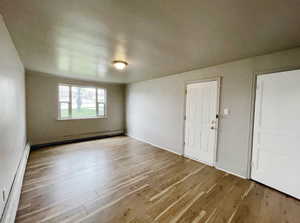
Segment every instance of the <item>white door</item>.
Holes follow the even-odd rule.
[[[205,82],[194,83],[187,85],[186,106],[185,138],[185,147],[184,154],[186,157],[194,159],[207,164],[213,166],[215,161],[216,148],[217,136],[217,128],[218,122],[217,118],[218,106],[218,81],[209,81]]]
[[[300,70],[276,73],[258,76],[257,83],[254,129],[253,142],[252,165],[251,175],[253,179],[276,189],[291,195],[299,199],[300,197],[300,107]]]

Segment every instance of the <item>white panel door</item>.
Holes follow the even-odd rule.
[[[187,85],[186,106],[185,138],[185,156],[205,163],[209,165],[214,165],[215,159],[217,136],[217,117],[216,119],[218,104],[218,81],[210,81],[206,82],[195,83]]]
[[[299,199],[300,197],[300,107],[300,69],[294,71],[275,73],[258,76],[257,81],[254,128],[252,160],[252,168],[251,175],[253,179],[274,188],[291,195]]]

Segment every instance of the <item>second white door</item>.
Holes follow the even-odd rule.
[[[300,70],[281,72],[258,76],[257,81],[254,128],[253,141],[252,166],[251,177],[255,180],[300,199],[300,176],[299,172],[300,168],[299,155],[300,157],[300,130],[299,132],[300,121],[299,117],[300,111]]]
[[[209,81],[207,82],[203,82],[188,84],[187,87],[186,103],[185,142],[185,149],[184,154],[186,157],[194,159],[207,164],[213,166],[215,162],[216,147],[217,139],[217,133],[218,121],[217,117],[218,107],[218,81]]]

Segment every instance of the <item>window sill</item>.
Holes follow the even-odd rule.
[[[78,120],[82,120],[97,119],[105,119],[108,117],[106,116],[99,116],[95,117],[90,117],[76,118],[57,118],[57,121],[65,121]]]

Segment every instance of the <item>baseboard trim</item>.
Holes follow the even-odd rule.
[[[126,134],[126,136],[130,137],[137,140],[151,145],[156,148],[164,150],[175,154],[181,156],[183,156],[183,154],[176,152],[164,147],[162,147],[158,145],[152,143],[146,140],[130,135]]]
[[[79,138],[74,139],[70,139],[53,142],[39,144],[35,144],[31,146],[31,150],[34,150],[42,148],[51,146],[55,146],[67,144],[83,142],[93,140],[108,138],[118,136],[122,136],[124,135],[124,131],[118,131],[114,133],[111,133],[95,136]]]
[[[27,144],[24,150],[23,155],[19,163],[12,186],[9,193],[7,202],[5,206],[3,214],[0,222],[3,223],[11,223],[15,222],[15,219],[18,207],[21,191],[23,180],[24,175],[28,158],[30,150],[30,146],[31,145]]]
[[[235,173],[224,169],[216,166],[215,168],[222,171],[233,175],[243,179],[250,179],[246,177]]]
[[[189,156],[185,154],[183,154],[184,157],[195,161],[206,165],[208,166],[215,167],[215,165],[213,164],[211,164],[207,162],[200,160],[191,156]]]

